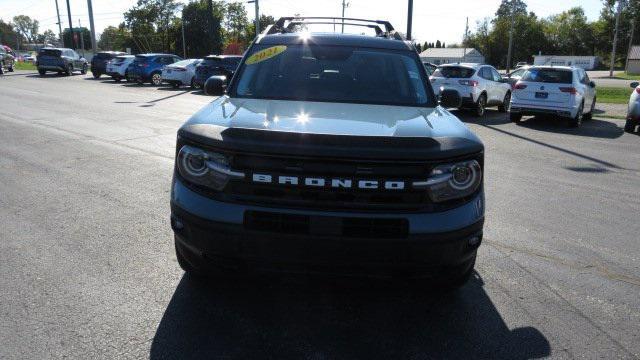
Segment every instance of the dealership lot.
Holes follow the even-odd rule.
[[[41,78],[34,72],[17,72],[0,77],[0,273],[0,358],[255,358],[257,353],[276,358],[438,358],[471,357],[636,358],[640,356],[640,194],[640,136],[622,132],[623,121],[597,118],[574,130],[549,120],[527,121],[518,126],[508,122],[505,115],[491,110],[482,121],[460,112],[460,116],[485,143],[487,214],[484,243],[479,252],[476,277],[456,294],[440,294],[414,286],[366,285],[286,278],[264,282],[232,283],[201,283],[184,276],[176,262],[169,220],[169,195],[176,131],[182,122],[212,99],[192,90],[141,86],[82,76]]]

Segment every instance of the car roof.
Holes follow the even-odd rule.
[[[551,69],[568,70],[572,70],[577,69],[576,67],[568,66],[560,66],[542,65],[535,65],[530,67],[529,68],[529,69],[533,68],[542,69]]]
[[[381,37],[376,37],[368,35],[325,33],[312,33],[303,36],[299,33],[287,33],[266,35],[262,35],[256,40],[256,44],[267,45],[288,45],[309,44],[329,46],[351,46],[373,48],[397,50],[408,50],[415,51],[411,42]]]
[[[161,53],[145,53],[143,54],[138,54],[134,56],[138,56],[145,57],[164,56],[177,56],[173,54]]]
[[[211,54],[213,55],[208,55],[203,58],[206,59],[215,59],[220,58],[218,59],[233,58],[242,58],[242,55],[219,55]]]
[[[447,64],[443,64],[438,67],[463,67],[473,69],[477,69],[482,66],[489,66],[485,64],[471,63],[451,63]]]

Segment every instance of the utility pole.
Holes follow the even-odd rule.
[[[464,47],[463,54],[462,62],[465,62],[466,58],[466,43],[468,32],[468,17],[466,17],[466,21],[465,30],[463,38],[463,43]]]
[[[257,37],[260,33],[259,10],[259,0],[255,0],[255,27],[256,35]]]
[[[615,58],[616,53],[618,36],[619,24],[622,7],[622,0],[618,0],[618,4],[616,16],[615,29],[613,43],[611,56],[610,63],[610,77],[613,77],[614,72]]]
[[[183,58],[185,59],[187,58],[186,51],[185,30],[184,32],[184,10],[182,10],[181,26],[182,30],[182,36],[183,54]]]
[[[628,49],[626,62],[625,67],[625,72],[627,72],[629,60],[629,55],[631,51],[633,44],[634,33],[635,27],[635,18],[631,20],[631,31],[630,36]]]
[[[72,19],[70,9],[70,5],[69,0],[66,0],[68,16],[69,25],[69,29],[71,38],[71,46],[74,50],[78,47],[75,44],[75,40],[73,34],[74,34],[73,30]]]
[[[62,46],[64,46],[63,41],[63,35],[62,31],[60,15],[58,3],[58,0],[55,0],[56,9],[57,17],[57,24],[59,28],[59,37],[62,44]]]
[[[408,10],[407,27],[407,31],[406,35],[408,41],[412,39],[412,28],[413,8],[413,0],[408,0]]]
[[[511,20],[509,36],[509,43],[508,50],[507,63],[506,70],[507,74],[510,72],[512,55],[513,41],[513,35],[515,22],[515,18],[516,0],[512,0]]]
[[[346,0],[342,0],[342,33],[344,33],[344,24],[345,8],[349,6],[349,3],[346,2]]]
[[[87,0],[88,10],[89,19],[90,25],[90,29],[91,47],[94,54],[97,53],[96,36],[94,22],[92,4],[92,0]]]
[[[84,56],[84,51],[85,47],[84,44],[84,40],[82,28],[81,24],[80,19],[78,19],[79,27],[79,31],[78,31],[80,39],[81,44],[81,48]]]
[[[207,10],[209,15],[208,17],[209,33],[212,40],[215,39],[214,29],[214,25],[213,8],[212,0],[207,0]],[[211,53],[213,54],[215,49],[211,49]]]

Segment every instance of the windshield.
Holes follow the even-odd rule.
[[[422,65],[411,51],[396,51],[345,46],[292,45],[285,46],[256,45],[242,65],[239,79],[230,92],[231,96],[251,98],[331,102],[362,103],[414,106],[434,106],[432,99],[428,96],[423,73],[419,69]]]
[[[191,65],[191,64],[199,62],[199,60],[197,59],[188,59],[186,60],[182,60],[172,64],[172,66],[181,67],[185,67]]]
[[[475,72],[475,70],[471,68],[451,66],[447,66],[445,67],[441,67],[437,68],[433,74],[434,77],[455,78],[469,78],[473,76]]]
[[[42,49],[39,51],[39,55],[42,56],[49,56],[60,57],[61,55],[61,50],[55,49]]]
[[[568,70],[556,69],[538,69],[534,68],[527,71],[522,78],[523,81],[553,83],[572,84],[572,71]]]
[[[128,57],[119,57],[121,56],[117,57],[113,60],[113,63],[121,63],[125,62]]]

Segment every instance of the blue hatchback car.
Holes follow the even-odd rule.
[[[162,85],[162,80],[161,73],[164,66],[172,64],[183,59],[178,56],[170,54],[162,54],[151,53],[147,54],[142,54],[136,55],[134,61],[129,66],[127,70],[130,80],[142,84],[146,82],[149,82],[154,85]]]

